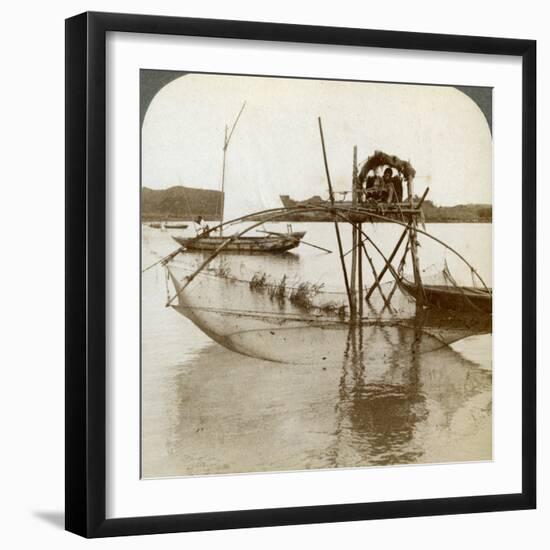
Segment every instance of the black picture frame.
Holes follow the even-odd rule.
[[[66,456],[66,530],[87,537],[97,537],[253,527],[530,509],[536,506],[536,144],[536,41],[527,40],[265,23],[106,13],[84,13],[66,20]],[[516,56],[522,59],[522,267],[522,489],[521,493],[385,502],[301,507],[106,519],[106,176],[105,138],[106,134],[106,34],[111,31],[290,42]]]

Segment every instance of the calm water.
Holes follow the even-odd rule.
[[[246,472],[482,460],[492,459],[492,386],[491,335],[474,336],[437,351],[411,357],[396,344],[391,354],[373,360],[360,336],[352,333],[340,365],[286,365],[246,357],[222,348],[171,308],[165,308],[166,290],[163,270],[154,268],[142,276],[142,464],[144,477],[157,477]],[[337,256],[302,245],[294,252],[279,256],[225,256],[223,261],[238,278],[249,278],[257,271],[269,272],[275,279],[285,275],[298,280],[324,284],[326,290],[344,290]],[[427,230],[459,250],[477,269],[487,284],[491,286],[491,224],[430,224]],[[420,254],[425,280],[435,279],[446,261],[456,280],[463,284],[471,284],[471,273],[455,257],[430,240],[420,237]],[[191,234],[177,230],[165,231],[143,227],[143,263],[144,267],[175,248],[171,235]],[[306,240],[337,251],[333,224],[294,224],[293,230],[307,230]],[[390,253],[402,229],[388,224],[364,225],[365,229],[386,254]],[[344,249],[351,247],[349,231],[343,227]],[[203,256],[188,254],[183,260],[192,264]],[[269,224],[268,229],[286,231],[286,224]],[[365,268],[365,281],[368,285],[373,278]],[[384,264],[372,255],[378,268]]]

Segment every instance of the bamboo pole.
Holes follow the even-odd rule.
[[[417,298],[417,305],[422,306],[425,301],[425,296],[420,273],[419,261],[417,251],[418,242],[417,239],[417,219],[411,214],[409,217],[409,245],[412,263],[415,286],[421,291]],[[413,206],[414,186],[414,181],[413,177],[408,177],[408,189],[410,205]]]
[[[369,300],[370,297],[376,288],[380,283],[388,268],[387,264],[381,271],[373,284],[369,289],[365,297],[365,300]],[[403,231],[403,232],[388,259],[389,262],[393,261],[401,244],[407,235],[408,233],[408,228]]]
[[[362,259],[363,255],[359,250],[358,263],[358,296],[359,310],[358,312],[359,318],[362,318],[363,312],[363,263]],[[361,240],[362,226],[361,222],[358,225],[358,232],[359,240]]]
[[[346,265],[343,255],[343,251],[340,233],[337,221],[334,221],[335,230],[337,239],[341,264],[349,304],[351,313],[353,310],[353,301],[350,290]],[[329,191],[329,195],[332,207],[334,207],[334,196],[331,181],[327,158],[324,138],[321,119],[322,118],[318,117],[318,122],[322,147],[325,170]]]
[[[375,279],[377,278],[377,273],[375,268],[374,263],[371,258],[367,251],[364,243],[366,239],[361,241],[362,249],[371,267],[372,272]],[[385,305],[391,312],[390,304],[382,289],[379,284],[378,288]]]
[[[222,173],[221,185],[220,208],[220,222],[219,231],[221,237],[223,234],[224,208],[224,197],[225,199],[224,192],[226,161],[226,156],[228,144],[228,140],[227,136],[228,130],[227,124],[225,127],[224,142],[223,150]]]
[[[409,250],[408,249],[408,241],[405,248],[405,251],[401,259],[397,269],[397,273],[400,274],[402,269],[403,269]],[[398,287],[399,286],[397,281],[395,281],[390,292],[388,296],[388,299],[390,302],[395,292]]]
[[[393,261],[394,258],[401,244],[407,235],[409,231],[410,225],[410,221],[409,223],[403,232],[389,258],[389,262]],[[365,297],[366,300],[368,300],[378,285],[385,274],[388,268],[387,264],[382,270],[378,278],[376,279],[374,284],[370,288]],[[416,208],[420,208],[426,196],[429,191],[429,188],[426,188]]]
[[[416,222],[411,216],[409,234],[409,247],[412,261],[414,282],[416,287],[420,290],[420,292],[417,297],[417,304],[422,305],[426,300],[421,278],[419,261],[417,249],[418,244],[417,239]]]
[[[354,224],[352,227],[352,260],[351,265],[350,288],[350,292],[352,299],[352,308],[351,315],[352,319],[356,317],[357,312],[356,295],[357,265],[357,249],[358,233],[357,228]],[[351,187],[352,197],[352,206],[356,208],[357,202],[357,196],[355,186],[355,171],[357,160],[357,146],[354,146],[353,153],[352,176],[352,183]]]
[[[221,222],[219,229],[221,237],[223,234],[223,223],[224,217],[225,199],[224,190],[226,167],[226,155],[229,144],[238,122],[244,109],[246,105],[246,100],[242,106],[228,135],[228,125],[225,126],[224,142],[223,153],[222,176],[221,187],[221,218],[220,216]]]
[[[352,253],[354,247],[352,247],[344,253],[344,257],[348,256],[351,252]],[[361,246],[361,242],[357,242],[355,245],[356,248],[359,248]]]
[[[363,313],[363,254],[361,248],[358,251],[358,264],[357,268],[358,272],[358,315],[361,320]],[[360,192],[360,186],[358,178],[357,147],[356,145],[354,148],[353,171],[353,186],[355,198],[355,204],[361,205],[362,200],[362,196]],[[356,241],[362,242],[362,224],[360,221],[356,227],[356,234],[357,236]]]

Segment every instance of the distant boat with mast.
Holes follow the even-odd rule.
[[[227,236],[223,236],[225,200],[225,188],[226,158],[228,147],[238,122],[247,103],[244,102],[230,131],[227,126],[225,127],[220,202],[220,223],[216,226],[200,233],[195,237],[188,238],[176,236],[172,237],[180,246],[187,250],[196,250],[215,251],[220,248],[225,252],[256,253],[282,253],[297,247],[305,235],[305,232],[293,232],[290,227],[288,233],[268,232],[263,230],[264,236]]]

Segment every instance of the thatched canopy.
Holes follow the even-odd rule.
[[[359,176],[359,181],[364,181],[370,171],[384,165],[387,165],[396,169],[408,180],[414,178],[416,171],[409,162],[400,159],[393,155],[389,155],[381,151],[375,151],[373,155],[368,158],[361,170]]]

